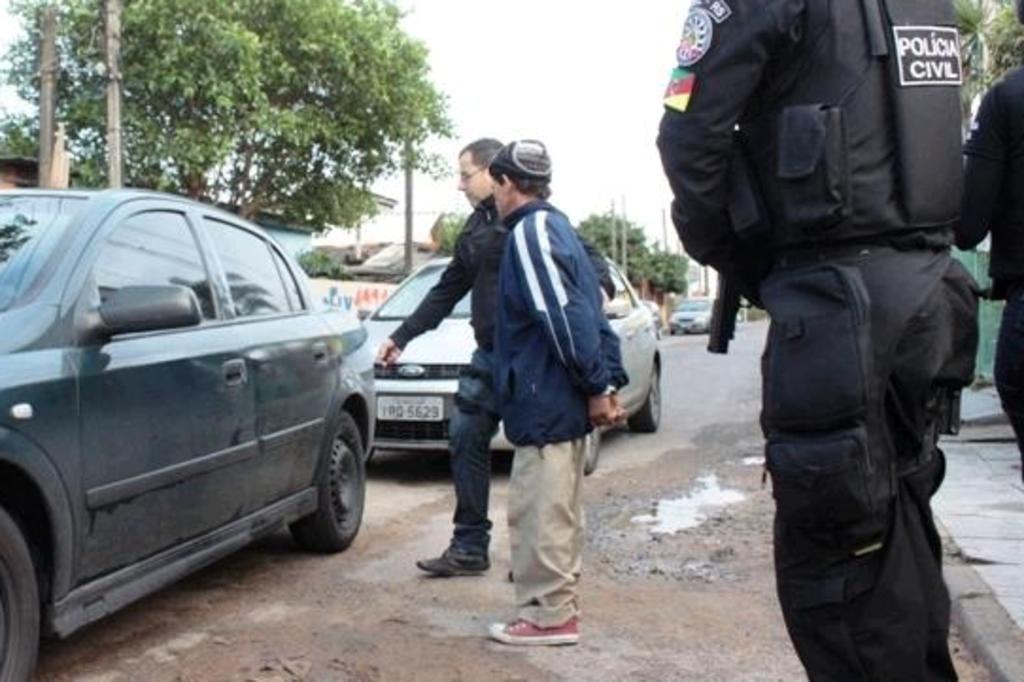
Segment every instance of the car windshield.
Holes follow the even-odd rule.
[[[395,320],[404,319],[411,315],[422,301],[433,286],[438,283],[446,267],[445,262],[434,265],[428,265],[424,267],[404,282],[378,309],[372,318],[380,320]],[[455,306],[448,318],[466,318],[470,316],[471,306],[471,293],[467,293]]]
[[[0,311],[12,307],[45,268],[50,256],[56,254],[56,246],[67,232],[67,228],[76,212],[85,201],[80,197],[27,196],[9,195],[0,197]]]
[[[710,310],[710,303],[707,301],[700,300],[702,301],[686,301],[679,304],[675,310],[678,312],[704,312]]]

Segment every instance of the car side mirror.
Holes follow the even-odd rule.
[[[604,307],[604,311],[607,319],[621,319],[629,316],[631,309],[629,302],[623,299],[613,299],[607,302]]]
[[[106,301],[99,306],[91,317],[89,326],[90,336],[95,339],[108,339],[116,335],[196,326],[200,324],[202,317],[198,300],[194,292],[184,286],[126,286],[110,293]]]

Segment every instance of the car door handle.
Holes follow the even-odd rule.
[[[313,358],[316,363],[322,363],[326,361],[328,357],[328,348],[326,343],[322,342],[318,342],[313,345]]]
[[[247,380],[247,373],[245,360],[241,359],[235,359],[224,362],[222,366],[225,385],[232,387],[243,385]]]

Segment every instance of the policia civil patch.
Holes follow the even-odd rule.
[[[961,86],[963,80],[959,36],[957,28],[930,26],[894,26],[893,30],[897,56],[900,87],[929,86]]]

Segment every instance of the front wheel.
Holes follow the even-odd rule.
[[[336,425],[334,435],[331,441],[327,464],[322,470],[318,484],[319,502],[317,511],[291,525],[290,529],[294,538],[300,546],[311,551],[326,553],[340,552],[348,547],[358,534],[364,509],[366,481],[362,439],[354,419],[348,413],[342,413]]]
[[[660,368],[655,364],[652,373],[648,394],[641,409],[628,420],[630,430],[641,433],[653,433],[657,431],[660,425],[661,407],[660,382]]]
[[[601,433],[598,429],[594,429],[585,437],[584,450],[584,476],[590,476],[597,468],[600,454],[601,437]]]
[[[40,610],[37,579],[29,550],[19,527],[4,510],[0,508],[0,682],[22,682],[29,679],[35,665],[39,638]]]

